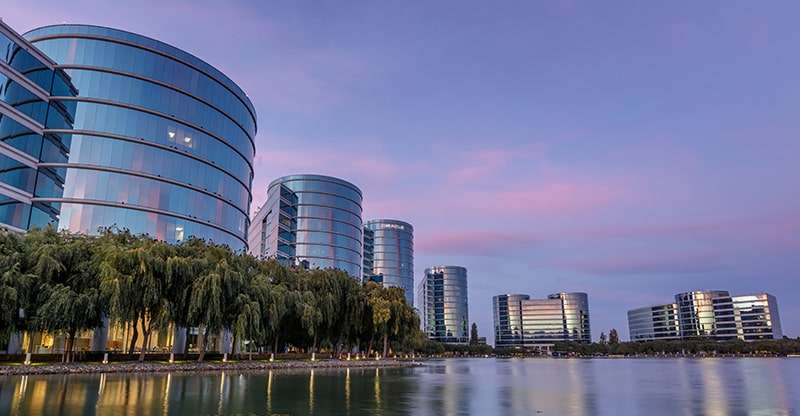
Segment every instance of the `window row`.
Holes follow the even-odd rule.
[[[343,234],[359,241],[361,241],[361,230],[349,224],[341,222],[329,220],[310,218],[305,218],[301,217],[297,219],[297,228],[298,232],[307,231],[319,231]]]
[[[184,187],[155,180],[131,175],[93,170],[69,168],[67,172],[63,192],[63,198],[91,199],[128,204],[168,211],[187,216],[191,216],[220,226],[237,235],[244,237],[247,219],[246,215],[232,206],[212,196],[188,189]]]
[[[249,111],[243,100],[216,80],[189,66],[169,58],[137,47],[95,39],[67,38],[58,38],[33,42],[36,46],[55,61],[62,65],[82,65],[106,68],[132,73],[169,84],[199,97],[219,107],[234,118],[249,131],[255,131],[254,111]]]
[[[322,206],[306,205],[298,205],[294,214],[294,216],[303,217],[312,217],[329,219],[348,223],[356,227],[360,227],[362,223],[360,217],[348,211],[336,208]],[[295,211],[293,208],[291,211]]]
[[[79,92],[81,97],[88,97],[104,99],[144,107],[162,113],[171,115],[186,122],[203,128],[225,138],[235,146],[241,153],[246,154],[251,151],[251,139],[255,134],[255,130],[245,131],[243,127],[216,109],[203,102],[182,93],[151,82],[127,76],[92,70],[76,69],[69,69],[65,71],[70,75],[72,82]]]
[[[32,206],[0,193],[0,223],[21,229],[27,229],[31,208]]]
[[[361,256],[359,252],[345,248],[327,245],[307,244],[302,244],[298,243],[296,246],[296,255],[299,257],[306,257],[304,256],[327,258],[346,261],[354,263],[361,263]]]
[[[67,229],[71,231],[92,234],[96,234],[100,228],[115,225],[126,228],[135,234],[146,234],[169,243],[177,243],[183,241],[192,236],[219,244],[224,244],[237,251],[244,250],[245,244],[243,240],[229,233],[206,225],[175,217],[134,209],[97,205],[73,203],[61,203],[60,208],[60,218],[57,223],[59,229]],[[36,218],[48,219],[46,214],[41,213]],[[41,226],[47,225],[44,223],[34,224],[33,219],[30,225]]]
[[[215,138],[190,127],[159,116],[131,109],[98,103],[82,102],[71,102],[75,105],[74,112],[74,129],[103,132],[127,136],[170,147],[187,152],[218,166],[233,175],[245,184],[249,184],[252,178],[252,172],[249,161],[252,161],[252,152],[246,159],[227,145]],[[48,118],[47,128],[63,128],[54,124],[55,120]]]
[[[358,252],[361,248],[360,242],[356,239],[339,234],[335,234],[326,232],[321,232],[305,231],[303,232],[295,233],[283,232],[287,234],[296,235],[296,241],[299,243],[324,244],[347,248]]]
[[[97,165],[135,171],[167,178],[214,193],[246,212],[249,205],[249,192],[240,182],[222,171],[197,160],[175,153],[144,144],[96,136],[78,135],[60,135],[61,144],[45,139],[41,159],[45,163],[64,163],[66,158],[67,163]],[[60,145],[66,146],[69,153],[65,155]]]
[[[351,187],[335,182],[319,179],[301,179],[299,178],[294,180],[290,178],[282,184],[294,192],[315,192],[331,194],[346,198],[355,203],[359,206],[362,201],[362,197],[360,193]],[[356,211],[360,212],[360,209]]]

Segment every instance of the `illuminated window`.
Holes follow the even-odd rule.
[[[177,242],[183,241],[184,237],[184,227],[180,225],[175,227],[175,238]]]

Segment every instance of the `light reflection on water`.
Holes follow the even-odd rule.
[[[356,369],[245,373],[230,372],[193,374],[179,373],[0,377],[0,414],[128,415],[149,414],[189,414],[195,416],[208,414],[345,415],[459,415],[463,414],[624,415],[719,415],[738,414],[787,415],[800,413],[800,359],[709,359],[629,360],[483,359],[430,361],[426,367],[410,369]]]

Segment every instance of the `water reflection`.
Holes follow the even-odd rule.
[[[352,369],[285,372],[188,374],[184,373],[131,375],[125,374],[57,376],[25,376],[0,378],[0,414],[35,414],[52,413],[57,409],[64,415],[170,414],[259,414],[300,415],[355,414],[394,415],[533,414],[584,415],[607,414],[633,415],[638,414],[793,414],[800,406],[800,360],[785,359],[627,360],[556,360],[538,359],[478,360],[431,361],[426,367],[413,369]]]

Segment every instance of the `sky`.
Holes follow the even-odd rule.
[[[426,267],[448,263],[468,268],[470,318],[492,342],[491,296],[503,293],[525,293],[539,298],[558,291],[588,292],[594,338],[614,327],[627,340],[627,309],[672,301],[675,292],[717,288],[736,294],[765,291],[777,296],[785,334],[800,337],[800,106],[799,2],[687,1],[656,2],[622,1],[483,2],[329,1],[67,1],[3,0],[0,17],[20,33],[47,23],[86,23],[115,27],[150,36],[191,52],[223,71],[246,91],[259,113],[252,210],[264,202],[267,184],[276,177],[297,173],[327,174],[351,181],[364,192],[364,218],[397,218],[415,226],[415,275],[418,282]]]

